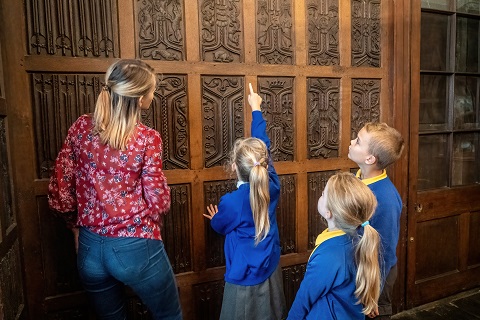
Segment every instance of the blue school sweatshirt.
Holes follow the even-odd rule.
[[[280,242],[275,210],[278,203],[280,192],[280,182],[269,153],[268,167],[270,200],[269,208],[270,230],[265,238],[255,246],[255,227],[249,198],[250,188],[249,183],[243,183],[236,190],[221,197],[218,207],[218,211],[211,220],[211,226],[217,232],[225,236],[224,248],[226,265],[225,281],[232,284],[248,286],[260,284],[270,277],[277,267],[280,259]],[[251,136],[261,139],[270,149],[270,141],[266,132],[266,123],[260,111],[252,111]]]

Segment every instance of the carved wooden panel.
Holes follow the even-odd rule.
[[[206,252],[205,252],[207,268],[210,268],[225,265],[224,246],[224,236],[219,234],[212,229],[208,220],[205,224],[205,230]],[[228,180],[226,181],[213,181],[204,183],[204,208],[211,204],[218,205],[221,197],[227,193],[234,191],[236,189],[235,180]]]
[[[339,42],[339,15],[338,0],[308,0],[306,11],[307,17],[308,57],[308,65],[315,65],[326,66],[335,65],[339,65],[340,61]]]
[[[185,60],[185,33],[184,22],[185,20],[183,6],[184,1],[176,0],[168,1],[160,1],[148,0],[138,1],[135,1],[136,31],[138,30],[137,46],[138,50],[138,57],[144,59],[172,61],[178,61]]]
[[[193,286],[194,297],[195,311],[195,319],[202,320],[219,319],[221,307],[223,296],[224,284],[224,280],[220,280],[212,282],[198,284]]]
[[[157,86],[151,107],[147,110],[142,110],[142,123],[157,130],[161,133],[163,148],[163,169],[185,169],[189,168],[190,162],[190,155],[188,141],[189,140],[188,119],[187,75],[157,75]]]
[[[335,171],[327,171],[323,172],[318,172],[308,173],[308,249],[310,250],[315,247],[315,241],[318,235],[326,229],[327,227],[326,221],[323,218],[318,212],[318,201],[322,193],[329,178],[337,172]]]
[[[295,223],[296,219],[296,182],[295,175],[283,175],[279,176],[281,184],[280,197],[276,211],[277,222],[280,236],[281,254],[296,253],[296,233],[295,235],[296,225]]]
[[[74,320],[85,320],[90,319],[88,309],[83,306],[81,307],[71,308],[71,309],[52,312],[46,315],[45,319],[52,320],[67,320],[65,319]]]
[[[93,112],[95,107],[95,102],[102,85],[99,75],[78,75],[56,74],[31,74],[33,94],[32,100],[34,110],[37,159],[37,173],[39,178],[49,178],[51,169],[67,134],[68,129],[75,120],[83,114]]]
[[[416,236],[415,240],[416,246],[416,255],[415,281],[427,280],[444,274],[458,271],[459,265],[459,238],[460,240],[459,216],[452,216],[447,218],[432,220],[416,224]],[[432,240],[432,235],[443,235],[439,237],[434,237]]]
[[[352,24],[351,34],[352,58],[352,66],[380,67],[381,63],[381,26],[380,13],[381,7],[380,0],[352,0],[351,4]]]
[[[221,1],[215,0],[199,0],[199,17],[201,28],[200,40],[201,50],[201,56],[203,61],[224,63],[237,62],[244,62],[243,34],[243,21],[242,12],[243,2],[239,0],[225,0]]]
[[[258,93],[263,97],[262,110],[264,116],[267,121],[267,132],[271,142],[271,154],[274,161],[292,161],[294,158],[294,117],[294,77],[258,77]]]
[[[0,230],[7,230],[15,221],[15,216],[12,209],[12,195],[11,182],[9,170],[8,152],[7,146],[6,117],[0,117]],[[0,239],[1,242],[1,236]]]
[[[162,232],[162,238],[164,242],[165,248],[170,260],[174,273],[180,273],[187,272],[192,270],[192,265],[191,238],[192,234],[191,211],[191,189],[190,184],[183,184],[181,185],[170,185],[171,191],[171,207],[169,212],[164,217]]]
[[[244,130],[243,126],[244,120],[244,77],[212,76],[202,76],[202,83],[203,142],[204,150],[205,168],[224,165],[228,161],[229,153],[233,146],[234,141],[238,138],[244,137]]]
[[[308,155],[309,159],[333,158],[338,156],[339,138],[340,124],[339,120],[340,104],[340,79],[318,78],[307,78],[307,95],[308,151]]]
[[[381,79],[352,79],[352,94],[351,127],[351,137],[352,139],[356,138],[358,131],[363,127],[366,122],[374,122],[380,120],[380,87]]]
[[[78,57],[119,57],[118,25],[117,12],[117,1],[107,0],[96,1],[90,0],[66,0],[62,1],[50,0],[25,0],[27,27],[27,46],[28,54],[35,55],[48,55]]]
[[[5,98],[5,90],[4,85],[5,87],[3,68],[3,64],[2,47],[0,43],[0,98]]]
[[[257,60],[259,63],[274,64],[294,64],[294,37],[292,0],[259,0],[257,3],[256,21],[257,39]]]
[[[0,319],[2,315],[4,319],[17,319],[20,309],[24,303],[22,269],[20,254],[20,246],[17,238],[7,252],[2,253],[2,259],[0,259],[0,285],[1,299],[0,304],[3,304],[3,313],[0,317]]]
[[[478,266],[480,263],[480,250],[477,249],[480,248],[480,211],[475,211],[470,213],[469,232],[468,231],[469,238],[468,243],[469,241],[468,249],[469,247],[468,258],[468,266]]]
[[[293,265],[283,268],[282,272],[283,276],[284,292],[286,300],[287,310],[289,310],[295,298],[297,292],[304,277],[306,270],[306,262],[305,264]]]

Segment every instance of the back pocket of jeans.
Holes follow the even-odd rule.
[[[124,268],[126,272],[138,273],[144,270],[147,265],[148,265],[150,258],[148,247],[145,239],[138,238],[133,243],[112,247],[113,251],[118,261],[120,266]]]

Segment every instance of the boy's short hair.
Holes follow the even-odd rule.
[[[370,136],[369,145],[369,152],[376,158],[377,162],[376,162],[378,169],[384,169],[399,159],[404,148],[404,140],[400,133],[395,129],[389,126],[386,123],[370,122],[365,124],[364,128]]]

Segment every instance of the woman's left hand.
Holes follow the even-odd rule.
[[[218,213],[218,209],[217,205],[210,204],[207,208],[208,214],[204,214],[202,215],[210,220],[211,220],[216,213]]]

